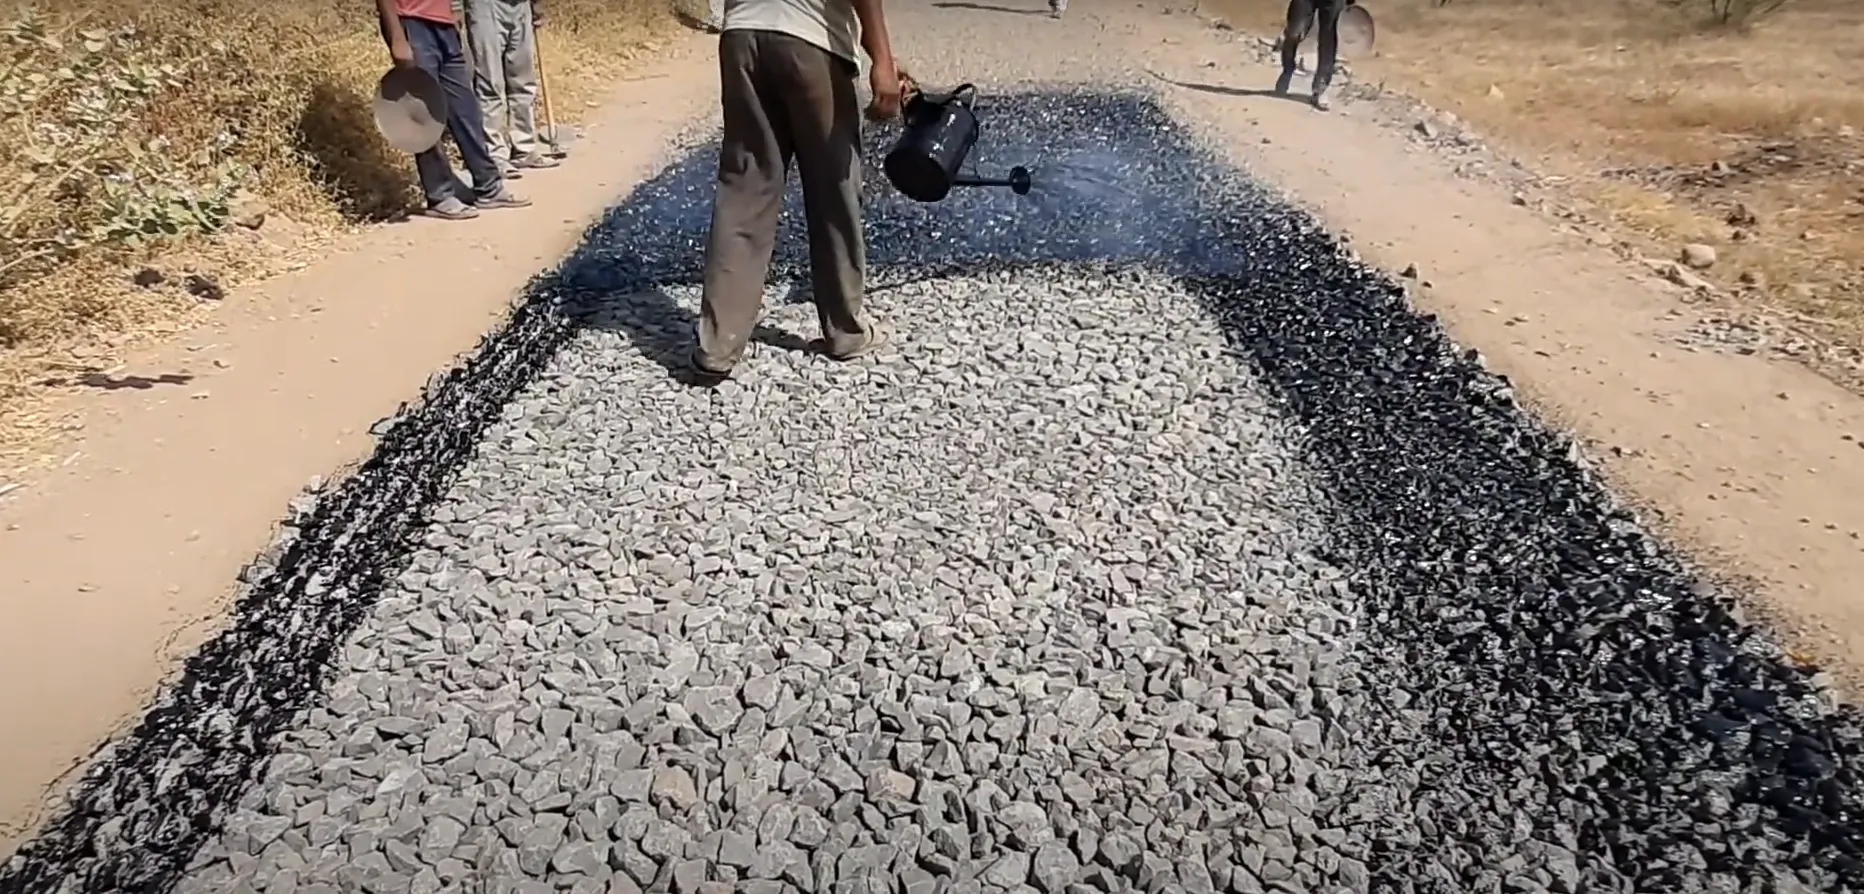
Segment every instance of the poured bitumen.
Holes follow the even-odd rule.
[[[786,350],[806,312],[779,306],[741,380],[709,393],[672,381],[690,327],[716,149],[700,147],[616,207],[477,355],[380,431],[377,452],[357,474],[297,508],[289,540],[254,566],[230,631],[206,645],[144,723],[97,760],[64,812],[0,872],[0,891],[331,890],[905,890],[1778,892],[1864,890],[1859,725],[1610,499],[1563,438],[1526,416],[1500,381],[1308,218],[1218,160],[1145,95],[1057,91],[985,98],[978,173],[1029,165],[1037,191],[962,190],[940,205],[911,204],[870,174],[868,223],[875,309],[904,327],[894,356],[844,368]],[[793,194],[774,275],[794,279],[808,267]]]

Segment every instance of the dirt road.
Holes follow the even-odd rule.
[[[298,489],[367,453],[370,427],[494,325],[529,276],[569,247],[588,219],[654,169],[683,127],[713,113],[709,41],[696,35],[641,78],[622,84],[567,166],[525,180],[536,207],[457,226],[423,221],[375,231],[324,262],[236,299],[219,326],[144,358],[131,373],[195,375],[186,385],[86,398],[89,423],[64,467],[0,502],[0,567],[5,569],[0,649],[0,748],[0,844],[16,843],[41,817],[46,800],[90,751],[129,721],[179,659],[215,629],[245,564]],[[1602,249],[1554,232],[1547,219],[1514,203],[1506,191],[1459,179],[1441,159],[1349,101],[1326,116],[1286,99],[1236,94],[1274,79],[1238,41],[1183,12],[1112,6],[1055,22],[1027,11],[961,4],[899,12],[900,53],[926,81],[1090,80],[1159,86],[1153,72],[1196,87],[1166,87],[1169,104],[1239,161],[1314,210],[1372,261],[1395,271],[1414,264],[1430,284],[1415,300],[1440,316],[1551,421],[1572,428],[1615,477],[1677,537],[1724,570],[1753,580],[1753,605],[1777,620],[1790,645],[1857,682],[1864,607],[1848,600],[1844,584],[1864,576],[1864,505],[1844,498],[1864,483],[1864,452],[1850,434],[1864,430],[1864,402],[1797,367],[1754,357],[1686,353],[1670,345],[1677,299]]]

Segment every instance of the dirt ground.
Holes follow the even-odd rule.
[[[1365,0],[1379,27],[1375,55],[1353,61],[1362,80],[1385,83],[1454,113],[1483,135],[1499,138],[1540,172],[1567,180],[1567,191],[1625,230],[1674,252],[1681,243],[1707,243],[1720,256],[1709,274],[1741,305],[1769,307],[1818,332],[1856,345],[1864,331],[1864,305],[1855,298],[1864,282],[1864,194],[1858,186],[1864,154],[1864,48],[1855,37],[1864,26],[1864,7],[1850,0],[1789,0],[1745,29],[1716,25],[1716,7],[1769,7],[1775,0],[1571,0],[1553,5],[1532,0]],[[1205,10],[1250,30],[1271,34],[1280,27],[1285,3],[1268,0],[1201,0]]]
[[[1471,172],[1468,147],[1451,152],[1419,135],[1412,106],[1356,92],[1329,114],[1257,92],[1274,80],[1256,36],[1217,28],[1187,8],[1107,4],[1074,11],[1060,24],[1034,13],[1040,0],[900,9],[894,29],[904,61],[926,81],[1108,78],[1158,86],[1183,118],[1342,232],[1368,260],[1396,272],[1415,267],[1415,299],[1503,372],[1544,416],[1575,431],[1615,480],[1679,541],[1748,587],[1746,596],[1800,655],[1830,666],[1854,693],[1864,676],[1864,609],[1844,585],[1864,576],[1864,503],[1844,498],[1864,487],[1864,400],[1801,365],[1769,354],[1686,349],[1677,342],[1706,312],[1689,294],[1623,256],[1613,239],[1561,217],[1553,193],[1524,196],[1505,161]],[[369,230],[309,266],[230,297],[210,327],[185,333],[125,366],[145,387],[66,397],[63,408],[86,422],[57,446],[60,460],[0,500],[0,716],[18,719],[0,728],[0,854],[27,833],[86,754],[129,721],[178,659],[215,630],[242,564],[262,547],[281,508],[311,477],[331,475],[369,450],[368,429],[497,321],[529,275],[570,246],[587,220],[655,167],[674,133],[710,112],[714,91],[707,38],[680,38],[662,61],[619,86],[566,167],[525,179],[537,206],[460,225],[421,221]]]

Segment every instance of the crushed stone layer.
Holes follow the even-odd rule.
[[[904,331],[880,361],[833,367],[798,350],[810,331],[805,288],[773,288],[774,313],[742,378],[713,392],[681,387],[670,374],[687,344],[714,149],[701,148],[619,206],[469,365],[436,381],[426,401],[383,425],[379,453],[356,478],[305,499],[282,546],[256,566],[233,632],[209,645],[145,723],[96,762],[68,812],[0,872],[0,891],[768,890],[1738,892],[1864,891],[1859,723],[1611,500],[1567,440],[1528,419],[1502,382],[1305,216],[1211,157],[1146,95],[1057,90],[989,96],[980,171],[1030,164],[1036,193],[965,192],[938,206],[913,206],[869,182],[876,310]],[[794,280],[805,258],[792,194],[776,278]]]
[[[412,563],[345,651],[346,672],[281,752],[182,891],[224,890],[229,880],[417,893],[479,882],[501,891],[547,876],[555,886],[695,890],[704,882],[822,890],[1036,885],[1052,892],[1087,878],[1149,884],[1199,866],[1209,877],[1193,887],[1228,889],[1234,866],[1269,880],[1364,882],[1363,848],[1319,843],[1311,816],[1345,788],[1325,757],[1342,745],[1358,682],[1341,662],[1352,624],[1342,573],[1312,556],[1312,501],[1295,478],[1286,432],[1199,306],[1158,275],[1033,272],[903,286],[886,303],[908,349],[853,370],[795,352],[761,351],[736,382],[714,392],[679,386],[626,333],[682,321],[692,290],[648,290],[605,311],[504,414],[441,507]],[[768,323],[775,332],[807,331],[814,310],[793,304]]]

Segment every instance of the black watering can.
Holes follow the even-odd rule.
[[[978,139],[980,127],[973,109],[977,89],[968,83],[942,95],[915,90],[906,97],[902,110],[905,130],[884,159],[883,169],[889,181],[905,196],[920,202],[939,202],[956,186],[983,186],[1008,187],[1018,195],[1028,194],[1032,185],[1030,172],[1022,166],[1012,167],[1006,179],[982,178],[959,173],[963,163]]]

